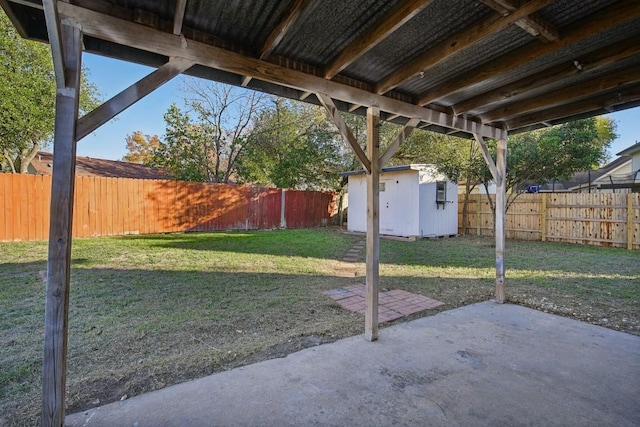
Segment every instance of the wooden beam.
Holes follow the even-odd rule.
[[[192,40],[183,46],[179,37],[103,14],[66,3],[59,3],[60,12],[63,16],[72,18],[81,24],[84,34],[123,45],[171,57],[180,57],[193,60],[200,65],[225,71],[304,91],[329,94],[334,98],[352,104],[378,106],[381,111],[398,114],[408,118],[417,118],[425,122],[448,128],[456,129],[469,134],[478,133],[487,138],[499,138],[503,130],[466,119],[401,101],[305,73],[280,66]]]
[[[558,30],[553,25],[536,14],[532,14],[513,23],[526,31],[533,36],[538,38],[543,42],[557,41],[559,38]],[[484,4],[505,16],[517,9],[517,7],[512,0],[479,0]]]
[[[326,69],[325,74],[325,78],[330,79],[332,78],[378,44],[428,6],[434,0],[404,0],[397,4],[363,32],[344,49],[338,55],[329,65]]]
[[[365,323],[365,340],[374,341],[378,339],[378,313],[379,279],[379,192],[380,169],[379,156],[380,137],[379,133],[380,121],[380,110],[376,107],[368,107],[367,112],[367,154],[371,161],[371,167],[367,177],[367,224],[366,247],[366,300]]]
[[[491,174],[493,179],[496,184],[499,179],[499,175],[497,167],[491,155],[488,150],[488,149],[484,140],[481,135],[473,134],[481,150],[483,156]]]
[[[456,114],[461,114],[526,92],[580,74],[588,73],[617,62],[640,54],[640,36],[635,35],[618,43],[601,48],[574,60],[569,60],[561,64],[546,69],[509,84],[503,85],[496,89],[476,96],[461,102],[452,107]]]
[[[242,79],[241,85],[242,87],[246,87],[250,82],[252,79],[252,77],[248,76],[244,76]]]
[[[488,123],[500,120],[503,121],[512,117],[518,116],[528,112],[568,103],[586,96],[616,88],[622,86],[635,83],[640,81],[640,64],[615,72],[547,93],[531,98],[527,98],[505,105],[481,115],[484,123]]]
[[[308,0],[293,0],[293,2],[285,16],[271,32],[262,48],[260,55],[260,59],[266,59],[276,48],[293,25],[309,2]]]
[[[371,172],[371,160],[368,158],[366,153],[361,148],[352,132],[342,117],[331,97],[317,92],[316,96],[325,109],[329,118],[333,121],[340,133],[348,144],[349,144],[366,171],[369,173]]]
[[[313,94],[310,92],[303,92],[301,96],[299,98],[300,101],[303,101],[311,95]]]
[[[495,295],[497,303],[505,303],[505,272],[504,261],[505,239],[506,194],[506,166],[507,144],[506,138],[502,138],[497,141],[496,167],[499,178],[496,183],[496,202],[495,207],[496,211],[495,220],[496,268],[496,288]]]
[[[184,18],[186,7],[187,0],[176,0],[175,12],[174,16],[173,29],[173,35],[179,35],[182,33],[182,29]]]
[[[449,38],[408,63],[401,66],[395,71],[376,85],[376,93],[383,94],[393,89],[414,76],[429,69],[459,51],[479,42],[503,29],[514,22],[548,5],[557,0],[532,0],[507,16],[492,15],[478,23]]]
[[[384,166],[395,154],[398,150],[401,145],[411,134],[415,128],[421,121],[418,119],[410,119],[393,141],[387,148],[380,158],[380,168],[384,167]]]
[[[537,38],[544,43],[553,42],[558,41],[560,37],[558,29],[548,21],[543,19],[539,14],[535,13],[514,23],[517,24],[516,25]]]
[[[620,88],[616,90],[584,100],[552,108],[529,113],[509,120],[506,123],[507,128],[511,130],[523,128],[546,121],[551,121],[599,110],[603,111],[614,106],[631,103],[640,100],[640,85],[633,85],[628,87]]]
[[[59,14],[56,0],[43,0],[42,3],[44,10],[44,14],[47,28],[47,32],[52,54],[54,70],[57,87],[62,88],[66,87],[66,71],[64,67],[64,46],[62,40]]]
[[[143,78],[98,107],[78,120],[76,134],[78,140],[80,140],[117,115],[176,76],[185,71],[196,63],[191,60],[180,58],[174,58],[147,76]]]
[[[418,98],[418,105],[426,105],[457,91],[505,73],[517,67],[529,62],[534,58],[543,56],[573,44],[623,23],[640,17],[640,2],[633,0],[620,0],[614,4],[569,25],[563,29],[563,37],[555,43],[543,44],[536,42],[531,43],[486,63],[479,67],[455,76],[422,94]]]
[[[58,88],[56,97],[53,166],[51,197],[47,273],[42,388],[42,404],[41,425],[61,427],[64,423],[65,409],[69,298],[74,184],[76,147],[76,140],[75,130],[80,92],[82,36],[79,28],[66,25],[61,25],[61,39],[64,44],[64,67],[67,72],[67,86]]]

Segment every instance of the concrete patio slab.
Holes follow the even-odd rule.
[[[217,374],[66,417],[69,426],[437,426],[640,426],[640,338],[600,327],[518,306],[483,302],[380,330],[380,340],[371,344],[359,336],[293,353],[285,358],[271,360]]]

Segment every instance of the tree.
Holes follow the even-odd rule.
[[[184,113],[173,103],[163,117],[166,123],[166,134],[157,149],[153,150],[152,166],[165,168],[175,179],[185,181],[217,182],[214,167],[214,154],[212,150],[212,141],[217,133],[210,124],[205,122],[193,122],[188,113]]]
[[[508,141],[506,182],[507,200],[507,210],[517,197],[524,192],[528,184],[544,184],[550,181],[568,179],[576,172],[593,169],[606,160],[610,144],[617,137],[615,133],[616,123],[609,118],[599,117],[573,121],[559,125],[510,136]],[[487,141],[489,150],[495,158],[496,146],[495,141]],[[493,200],[489,197],[490,206],[495,216]],[[490,177],[486,170],[478,175]],[[488,178],[483,185],[488,186]]]
[[[126,136],[126,142],[128,153],[124,156],[122,160],[128,162],[152,166],[155,152],[160,148],[160,138],[156,135],[151,136],[149,135],[145,135],[140,131],[136,131],[132,134]]]
[[[337,189],[339,181],[339,174],[342,166],[338,147],[336,130],[327,120],[323,111],[315,106],[274,97],[272,107],[263,110],[258,117],[249,138],[250,142],[247,146],[247,150],[239,163],[239,174],[242,180],[263,185],[273,185],[280,188],[311,189]]]
[[[263,108],[266,100],[266,96],[255,91],[234,88],[227,85],[195,79],[187,79],[185,83],[185,89],[191,98],[186,102],[198,116],[197,126],[201,128],[202,136],[207,135],[209,142],[202,153],[207,172],[209,182],[228,182],[236,171],[238,159],[242,156],[246,147],[250,142],[248,136],[251,131],[253,119]]]
[[[56,87],[51,55],[47,45],[22,39],[4,13],[0,11],[0,97],[0,168],[26,174],[28,166],[39,150],[45,147],[49,143],[54,131]],[[81,84],[80,107],[81,113],[89,111],[98,105],[99,99],[97,88],[88,82],[86,69],[84,69]]]

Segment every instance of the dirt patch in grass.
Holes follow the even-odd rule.
[[[364,282],[364,250],[358,263],[341,262],[344,253],[361,237],[345,235],[336,229],[255,232],[184,234],[74,240],[70,312],[67,412],[72,413],[217,372],[276,357],[283,357],[295,351],[362,333],[364,317],[341,308],[321,292]],[[535,242],[508,241],[506,257],[508,301],[630,333],[640,335],[640,252]],[[0,244],[0,387],[0,425],[38,425],[39,419],[44,284],[39,277],[46,266],[46,242]],[[491,238],[462,237],[412,242],[381,241],[381,274],[382,290],[402,289],[442,301],[446,305],[389,323],[403,322],[493,297],[494,255]]]

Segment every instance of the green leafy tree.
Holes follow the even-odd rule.
[[[323,111],[315,106],[274,97],[272,107],[263,110],[256,120],[254,128],[249,136],[250,142],[247,146],[246,155],[240,160],[239,175],[243,181],[266,185],[273,185],[280,188],[311,189],[335,189],[339,182],[338,173],[342,170],[342,166],[335,128],[328,122]]]
[[[53,135],[54,128],[56,87],[51,55],[48,45],[23,39],[17,32],[3,11],[0,12],[0,168],[14,172],[27,173],[29,165],[39,150],[47,147]],[[83,70],[81,84],[80,107],[81,113],[92,110],[99,104],[99,95],[96,87],[87,81],[87,70]]]
[[[595,168],[607,159],[609,146],[616,137],[615,131],[616,127],[615,122],[608,118],[599,117],[579,120],[510,136],[508,141],[507,158],[506,189],[508,195],[507,202],[507,210],[520,194],[524,192],[528,184],[543,184],[556,180],[569,179],[574,173]],[[495,158],[496,148],[496,141],[487,141],[489,150]],[[485,176],[484,185],[488,185],[489,177],[487,167],[483,165],[484,172],[478,171],[480,176]],[[495,215],[493,200],[489,196],[489,203]]]
[[[187,181],[216,182],[214,167],[214,153],[212,149],[212,141],[217,133],[211,124],[204,122],[194,122],[188,113],[182,111],[173,103],[163,117],[166,123],[166,132],[164,139],[154,151],[150,165],[165,168],[176,180]]]

